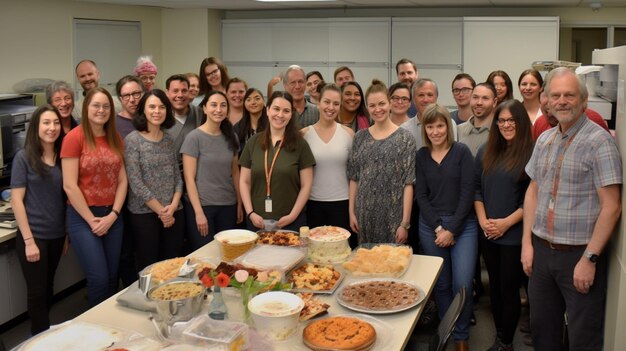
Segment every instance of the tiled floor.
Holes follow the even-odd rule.
[[[487,350],[492,344],[495,337],[495,331],[489,307],[489,297],[485,294],[480,300],[476,307],[476,311],[477,325],[472,327],[470,331],[470,350]],[[51,320],[53,324],[58,324],[73,318],[85,311],[88,307],[86,296],[86,290],[83,288],[65,298],[54,305],[51,312]],[[1,334],[0,337],[8,351],[28,338],[29,334],[29,322],[25,321],[13,328]],[[429,331],[423,330],[417,330],[415,334],[410,341],[405,351],[423,350],[427,350],[427,345],[429,338]],[[525,345],[522,340],[523,334],[518,330],[515,337],[514,344],[515,351],[531,351],[534,349]],[[450,341],[447,350],[454,350],[454,343]],[[486,277],[483,273],[483,280],[486,286]]]

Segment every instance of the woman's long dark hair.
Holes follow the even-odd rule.
[[[524,169],[532,154],[534,144],[531,131],[531,123],[525,108],[522,103],[514,99],[505,101],[496,108],[495,114],[491,125],[483,159],[483,169],[484,173],[489,173],[500,167],[508,172],[512,172],[516,174],[521,178],[526,176]],[[497,123],[500,115],[505,108],[511,113],[515,122],[515,135],[510,145],[507,144],[498,127]]]
[[[28,164],[29,164],[38,175],[43,178],[48,176],[48,172],[42,159],[43,149],[39,135],[39,131],[42,114],[49,111],[54,113],[61,122],[61,116],[57,109],[50,104],[46,104],[36,109],[32,116],[26,135],[24,147]],[[59,137],[57,139],[54,143],[55,165],[61,165],[61,160],[59,156],[64,135],[64,131],[61,125],[59,125],[60,131]]]
[[[245,106],[246,99],[256,91],[263,99],[263,95],[261,91],[255,88],[248,88],[244,96],[244,105],[242,118],[239,122],[238,128],[238,132],[237,136],[240,143],[245,142],[252,130],[251,117],[250,113]],[[266,108],[262,108],[261,116],[258,121],[257,128],[257,132],[264,131],[268,123],[267,118]]]
[[[358,91],[361,96],[361,102],[356,112],[356,116],[362,115],[368,117],[368,119],[370,118],[369,113],[366,106],[366,99],[365,95],[362,90],[361,86],[355,81],[351,81],[349,82],[345,82],[341,87],[341,94],[343,100],[343,93],[343,92],[346,88],[347,87],[351,85],[356,87]],[[342,107],[343,105],[343,101],[342,99]]]
[[[235,155],[238,151],[239,147],[239,143],[237,137],[234,132],[232,123],[226,117],[220,124],[219,128],[221,132],[226,140],[229,148]],[[208,101],[210,97],[217,94],[222,96],[225,100],[227,105],[227,110],[226,115],[228,115],[228,110],[229,106],[227,97],[224,93],[220,91],[212,90],[207,93],[200,104],[203,110]],[[204,116],[206,122],[209,117]]]
[[[293,98],[289,93],[281,91],[275,91],[268,100],[266,107],[269,108],[274,100],[278,98],[282,98],[286,100],[290,103],[292,111],[292,115],[285,129],[282,143],[282,147],[289,151],[295,150],[298,140],[302,139],[302,136],[298,129],[297,124],[296,112],[293,103]],[[263,132],[261,140],[261,146],[262,150],[267,150],[268,146],[272,145],[271,136],[271,128],[268,127]]]

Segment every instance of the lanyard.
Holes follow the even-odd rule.
[[[280,152],[282,145],[282,140],[280,140],[279,143],[278,148],[275,153],[273,157],[273,159],[268,171],[268,150],[265,150],[265,159],[264,166],[265,170],[266,186],[266,194],[268,198],[270,197],[271,189],[271,179],[276,160]]]
[[[560,178],[560,174],[565,154],[567,150],[573,141],[578,131],[577,129],[567,141],[559,157],[558,163],[557,163],[554,177],[553,186],[549,202],[548,210],[547,227],[548,235],[553,236],[554,216],[554,209]],[[550,143],[551,147],[558,133],[554,133],[554,137]]]

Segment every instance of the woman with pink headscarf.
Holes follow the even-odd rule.
[[[138,58],[137,63],[134,69],[134,75],[140,78],[143,84],[146,91],[147,92],[151,91],[155,86],[155,82],[157,73],[157,69],[156,65],[152,61],[152,56],[142,56]]]

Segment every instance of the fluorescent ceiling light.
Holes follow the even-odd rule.
[[[256,0],[254,1],[261,2],[334,2],[337,0]]]

